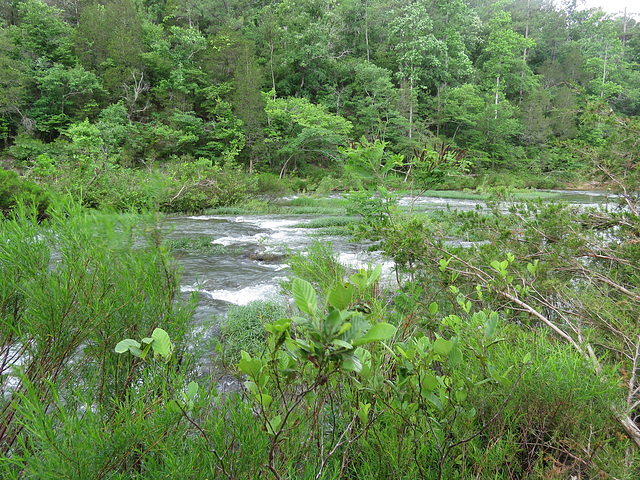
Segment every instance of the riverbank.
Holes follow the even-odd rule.
[[[312,175],[301,177],[293,175],[284,178],[268,173],[249,174],[238,167],[197,164],[171,164],[146,170],[141,169],[119,168],[92,173],[80,170],[33,169],[0,171],[0,210],[6,214],[14,207],[18,198],[24,198],[43,213],[51,198],[57,195],[71,194],[88,207],[121,211],[159,211],[165,213],[185,213],[194,214],[213,211],[248,211],[267,213],[288,207],[293,211],[303,211],[303,207],[308,207],[307,213],[313,213],[313,208],[331,208],[326,204],[303,199],[318,196],[325,196],[333,192],[336,196],[363,187],[357,177],[342,170],[314,170]],[[445,176],[436,190],[425,191],[422,195],[455,198],[487,198],[491,196],[513,196],[524,199],[533,189],[572,188],[576,186],[573,176],[515,175],[510,171],[468,175]],[[385,181],[391,189],[408,192],[412,184],[403,181],[404,177],[388,176]],[[339,215],[340,203],[335,202],[335,213]]]
[[[636,366],[638,329],[639,247],[632,213],[585,209],[594,196],[585,191],[586,204],[538,200],[505,208],[444,208],[407,217],[406,210],[373,210],[361,219],[361,244],[344,235],[317,237],[319,215],[105,215],[70,204],[56,204],[45,224],[27,213],[2,223],[0,234],[0,305],[11,306],[0,310],[2,383],[0,445],[8,461],[0,463],[0,477],[18,479],[31,477],[134,478],[226,478],[336,478],[346,468],[350,478],[483,478],[488,470],[498,480],[606,475],[630,480],[638,475],[637,425],[629,415],[638,399],[636,382],[625,374]],[[297,197],[301,208],[333,208],[345,198]],[[369,258],[365,235],[376,236],[375,245],[385,255]],[[444,236],[473,237],[474,242],[454,242]],[[441,198],[445,205],[472,200]],[[16,358],[25,364],[24,375],[16,368]]]

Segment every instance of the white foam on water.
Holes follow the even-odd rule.
[[[197,286],[189,285],[181,285],[180,287],[180,291],[183,293],[188,293],[197,292],[201,290],[201,287]]]
[[[261,220],[256,223],[262,228],[268,229],[275,230],[283,228],[287,228],[293,225],[309,222],[302,219],[284,219],[276,220],[270,219],[268,220]]]
[[[259,244],[265,241],[269,237],[265,234],[261,233],[260,234],[250,235],[244,235],[236,237],[221,237],[212,241],[211,244],[219,244],[225,246],[242,243],[246,243]]]
[[[222,219],[226,219],[225,217],[206,215],[199,215],[197,216],[187,216],[186,218],[193,220],[205,220]]]
[[[261,300],[276,296],[278,292],[278,286],[275,284],[262,284],[243,288],[238,290],[201,290],[201,293],[215,300],[218,300],[237,305],[246,305],[254,301]]]
[[[280,245],[284,245],[286,241],[294,241],[298,242],[303,239],[305,242],[310,241],[311,237],[308,235],[309,231],[308,229],[289,229],[285,231],[276,231],[268,237],[270,240],[277,241]]]
[[[238,217],[234,220],[239,223],[247,223],[263,229],[276,230],[289,227],[301,223],[309,222],[311,220],[307,219],[292,218],[284,219],[264,218],[256,217]]]
[[[257,263],[261,265],[263,267],[267,269],[273,270],[274,272],[278,272],[289,268],[289,264],[279,264],[266,262],[258,261]]]

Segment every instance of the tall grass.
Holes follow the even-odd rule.
[[[287,315],[287,309],[285,305],[267,301],[256,301],[244,306],[231,306],[226,317],[221,324],[223,360],[226,365],[236,364],[240,357],[240,351],[244,350],[252,354],[260,354],[265,348],[267,333],[264,327],[265,323],[271,323]]]
[[[0,222],[0,379],[3,395],[0,399],[0,451],[11,460],[0,468],[0,478],[23,474],[40,478],[80,478],[79,471],[84,471],[83,462],[92,457],[97,470],[114,468],[114,458],[142,453],[134,441],[118,447],[128,452],[100,452],[100,459],[82,454],[75,457],[72,449],[87,441],[73,425],[95,416],[103,431],[88,430],[98,437],[116,434],[132,439],[125,431],[136,425],[117,421],[125,412],[142,421],[144,409],[132,414],[127,404],[131,402],[141,408],[156,399],[137,397],[136,392],[144,382],[145,370],[141,362],[132,362],[114,354],[114,346],[120,339],[147,337],[155,327],[161,327],[171,334],[181,356],[188,333],[191,307],[176,302],[179,291],[178,271],[161,242],[152,220],[147,217],[88,213],[71,201],[60,201],[48,210],[48,221],[39,225],[35,211],[18,209],[13,218]],[[59,461],[67,466],[66,475],[54,473],[65,470],[56,466]],[[50,466],[42,465],[45,452]]]

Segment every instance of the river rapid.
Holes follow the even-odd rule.
[[[177,239],[184,237],[211,237],[215,248],[206,253],[176,250],[175,255],[182,269],[181,288],[183,293],[198,292],[198,304],[195,315],[195,324],[211,324],[211,317],[223,317],[230,305],[245,305],[256,300],[277,299],[279,295],[279,282],[287,277],[290,271],[286,256],[289,251],[304,252],[310,243],[318,239],[331,242],[342,263],[357,269],[375,263],[385,262],[380,255],[369,251],[368,245],[354,243],[344,236],[320,236],[318,229],[298,227],[318,218],[322,215],[250,215],[234,216],[200,215],[169,217],[166,221],[167,237]],[[421,211],[482,209],[487,207],[479,200],[424,197],[414,201],[414,208]],[[612,198],[603,191],[564,191],[555,193],[554,199],[589,207],[601,206]],[[400,205],[409,205],[413,200],[408,197],[400,199]]]

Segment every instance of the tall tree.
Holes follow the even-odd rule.
[[[352,127],[351,123],[341,117],[327,113],[322,106],[314,105],[305,99],[292,97],[286,98],[274,98],[269,94],[265,94],[265,107],[268,123],[266,127],[267,141],[272,147],[272,163],[279,168],[281,177],[294,166],[301,166],[308,162],[318,162],[325,165],[330,161],[337,158],[337,147],[345,144]]]
[[[121,97],[133,82],[139,81],[144,75],[144,64],[141,55],[144,50],[142,24],[136,8],[132,0],[112,0],[104,5],[98,3],[85,7],[81,12],[79,19],[80,23],[75,36],[75,47],[80,62],[84,67],[97,73],[102,79],[104,86],[111,94],[111,101],[115,101]]]
[[[40,0],[29,0],[17,4],[18,14],[18,28],[13,30],[15,34],[15,43],[21,48],[23,55],[42,67],[56,62],[71,67],[75,62],[71,39],[73,31],[71,26],[64,21],[62,11],[54,7],[50,7]]]
[[[23,60],[19,58],[19,51],[13,42],[8,28],[0,27],[0,136],[4,141],[4,146],[8,146],[9,135],[15,135],[18,125],[23,124],[29,131],[32,126],[24,111],[26,100],[25,96],[27,91],[28,79],[28,67]]]
[[[428,0],[417,0],[400,8],[390,26],[394,48],[397,53],[398,68],[397,72],[404,94],[405,103],[407,107],[408,130],[407,135],[409,139],[413,138],[419,85],[429,72],[436,72],[444,68],[441,58],[445,47],[442,41],[438,40],[433,33],[433,22],[427,13],[429,4]]]

